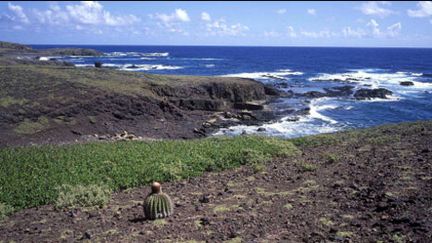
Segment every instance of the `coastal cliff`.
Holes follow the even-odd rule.
[[[264,112],[264,103],[277,95],[277,91],[251,79],[219,77],[175,76],[134,73],[103,68],[79,68],[60,62],[31,60],[26,62],[18,61],[17,56],[21,56],[32,50],[20,45],[12,46],[8,45],[9,50],[15,48],[19,54],[8,51],[6,55],[0,56],[0,86],[1,90],[0,107],[0,131],[3,135],[0,139],[0,146],[37,144],[44,143],[65,143],[114,138],[122,133],[133,134],[133,139],[156,138],[191,138],[204,136],[218,127],[217,121],[224,120],[224,112],[235,117],[234,121],[241,122],[242,118],[253,121],[257,116],[252,113]],[[254,110],[244,114],[245,110]],[[235,115],[241,111],[243,115]],[[74,50],[66,49],[70,53]]]

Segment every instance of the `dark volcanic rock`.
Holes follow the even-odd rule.
[[[57,55],[64,56],[62,55],[73,56],[99,56],[103,54],[102,52],[93,49],[79,48],[53,48],[49,49],[46,49],[38,51],[43,55]]]
[[[266,95],[276,96],[280,94],[280,93],[276,88],[266,85],[264,85],[264,91]]]
[[[304,92],[306,93],[302,94],[302,96],[310,98],[316,98],[325,97],[326,95],[327,94],[317,91],[307,91],[309,92]]]
[[[329,88],[324,88],[324,89],[327,93],[328,96],[333,96],[331,97],[340,96],[348,96],[352,94],[354,86],[347,85],[345,86],[341,86]]]
[[[415,84],[413,82],[409,81],[404,81],[400,82],[400,85],[405,86],[412,86]]]
[[[262,110],[264,108],[263,105],[250,102],[246,102],[242,103],[235,103],[234,106],[235,109],[239,109],[254,110]]]
[[[360,89],[355,92],[354,97],[358,100],[362,100],[376,98],[386,99],[387,97],[387,95],[391,95],[394,93],[391,91],[383,88],[380,88],[376,89]]]

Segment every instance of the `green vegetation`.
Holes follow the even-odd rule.
[[[142,142],[134,141],[110,143],[95,143],[58,146],[48,146],[13,148],[0,149],[0,200],[19,209],[56,202],[59,195],[58,187],[65,185],[80,188],[85,192],[92,185],[103,185],[112,190],[124,189],[148,184],[153,181],[166,181],[175,180],[198,176],[209,170],[218,171],[232,168],[249,163],[250,154],[259,154],[269,158],[283,154],[284,156],[295,155],[300,152],[289,141],[279,139],[250,136],[241,136],[233,138],[210,138],[198,140],[178,141],[164,141]],[[246,149],[257,152],[244,153]]]
[[[33,134],[41,131],[47,128],[49,124],[49,122],[48,118],[44,117],[40,117],[37,121],[32,121],[28,119],[26,119],[22,122],[18,124],[18,126],[13,130],[17,133],[22,134]]]
[[[300,163],[301,169],[305,172],[314,171],[318,168],[317,167],[316,165],[304,162],[302,162]]]
[[[23,105],[28,101],[25,99],[17,99],[13,97],[9,96],[4,97],[0,98],[0,106],[5,107],[9,107],[9,106],[17,104],[18,105]]]
[[[338,162],[340,159],[338,155],[331,153],[327,153],[325,154],[324,155],[324,159],[326,163],[331,164]]]
[[[8,215],[14,211],[14,208],[4,203],[0,202],[0,220],[1,220],[8,216]]]
[[[270,158],[260,151],[253,150],[249,149],[245,149],[241,151],[243,155],[243,159],[244,159],[243,163],[251,165],[251,166],[255,173],[261,172],[265,170],[265,164],[269,159]]]
[[[107,186],[91,185],[86,186],[80,185],[75,186],[67,185],[63,185],[58,188],[58,197],[55,202],[56,208],[69,208],[92,207],[96,206],[101,207],[107,204],[111,196],[111,190]]]

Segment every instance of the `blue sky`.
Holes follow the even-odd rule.
[[[102,44],[147,45],[215,45],[268,46],[337,46],[370,47],[432,47],[432,1],[412,2],[234,2],[26,2],[0,2],[0,40],[18,42],[28,44]]]

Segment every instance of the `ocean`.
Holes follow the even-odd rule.
[[[323,92],[325,88],[331,88],[349,85],[354,86],[354,90],[364,88],[386,88],[394,93],[386,99],[357,100],[350,96],[312,98],[299,95],[291,98],[280,98],[269,105],[279,118],[261,126],[236,126],[219,130],[213,135],[236,135],[244,132],[252,134],[256,133],[289,138],[307,135],[339,131],[354,128],[361,128],[390,123],[432,119],[432,49],[396,48],[332,48],[310,47],[219,47],[197,46],[71,46],[75,47],[96,49],[105,53],[102,57],[77,57],[73,56],[55,57],[42,57],[42,59],[57,59],[71,62],[80,67],[94,66],[94,62],[99,61],[105,66],[129,71],[161,74],[225,76],[251,78],[272,85],[282,90],[300,94],[310,91],[318,91]],[[289,114],[286,110],[301,110],[306,108],[310,109],[308,114],[300,115]],[[36,49],[59,47],[66,47],[55,45],[32,45]],[[403,86],[399,84],[404,81],[413,82],[413,86]],[[259,127],[265,128],[258,131]]]

